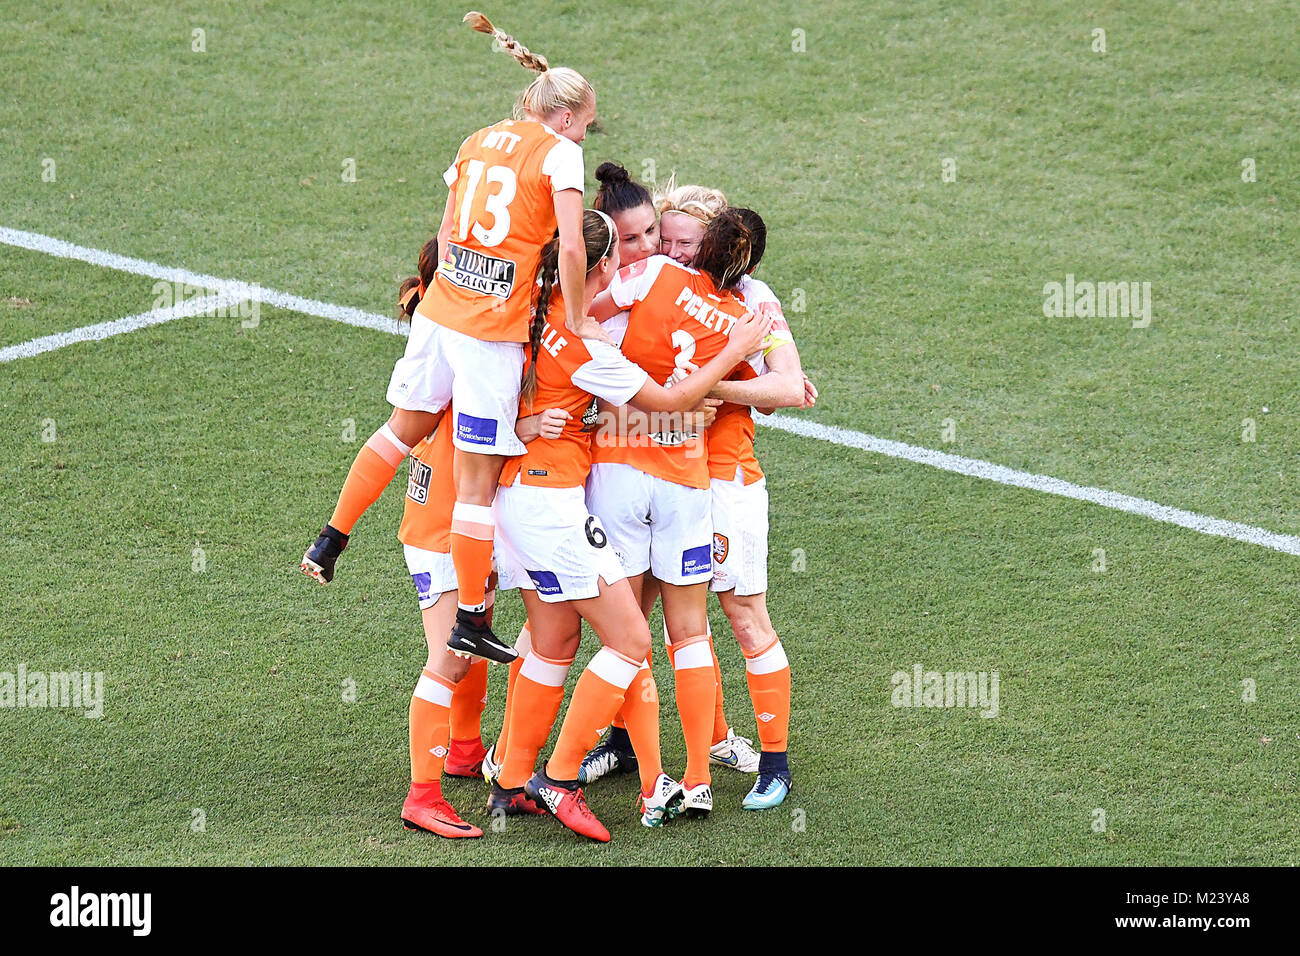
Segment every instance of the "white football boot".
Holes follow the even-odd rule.
[[[753,748],[751,739],[736,736],[733,728],[728,728],[727,737],[710,748],[710,762],[746,773],[754,774],[758,772],[760,753]]]
[[[713,796],[710,784],[704,783],[692,788],[686,788],[683,784],[682,813],[687,816],[701,818],[706,817],[713,808]]]
[[[681,813],[684,790],[682,785],[662,772],[655,781],[652,793],[649,797],[640,796],[641,824],[647,827],[657,827]]]

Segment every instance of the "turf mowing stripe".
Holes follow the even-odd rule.
[[[405,330],[392,318],[354,308],[327,303],[249,284],[133,258],[77,245],[45,235],[0,227],[0,242],[6,244],[63,258],[73,259],[116,270],[171,282],[178,282],[214,291],[225,291],[279,308],[328,319],[359,327],[404,334]]]
[[[216,295],[196,297],[174,305],[123,318],[45,336],[0,349],[0,364],[34,356],[80,342],[95,341],[184,318],[238,305],[239,301],[233,296],[223,292]]]
[[[1144,499],[1006,467],[797,418],[785,416],[765,416],[755,413],[756,422],[788,433],[897,458],[955,473],[1087,502],[1210,535],[1224,537],[1300,556],[1300,538],[1167,506]],[[384,316],[210,276],[80,246],[39,234],[0,227],[0,242],[64,258],[71,258],[126,272],[215,289],[239,290],[240,294],[277,307],[394,334],[405,334],[405,328]]]
[[[934,467],[947,471],[1087,502],[1185,528],[1209,535],[1224,537],[1300,556],[1300,538],[1244,524],[1206,516],[1139,498],[1094,487],[1079,485],[1053,477],[1020,471],[981,460],[968,458],[793,417],[756,415],[756,422],[783,431]]]

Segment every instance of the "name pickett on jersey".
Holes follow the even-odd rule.
[[[707,328],[729,336],[737,323],[736,318],[721,311],[709,304],[689,287],[684,285],[674,304]],[[717,301],[723,301],[715,296],[710,296]]]
[[[491,295],[504,299],[508,298],[514,288],[516,265],[513,261],[486,255],[448,242],[447,254],[440,263],[438,273],[453,284],[477,293]]]

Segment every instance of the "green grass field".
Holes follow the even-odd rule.
[[[779,811],[741,813],[750,778],[719,769],[714,815],[648,832],[635,823],[633,781],[599,783],[587,793],[614,842],[589,846],[548,820],[521,821],[469,845],[403,832],[396,816],[407,784],[406,709],[425,649],[396,535],[405,477],[366,515],[331,587],[311,585],[297,570],[362,440],[388,415],[383,393],[402,339],[265,306],[257,329],[230,318],[196,317],[0,364],[0,671],[103,671],[103,718],[62,709],[0,709],[0,864],[1290,864],[1300,841],[1297,615],[1300,557],[1101,508],[765,429],[758,441],[772,496],[770,611],[793,663],[792,797]],[[1300,381],[1295,374],[1300,240],[1300,33],[1292,3],[937,3],[639,3],[484,7],[509,33],[594,82],[602,125],[585,143],[588,170],[616,158],[638,176],[706,183],[765,214],[772,234],[761,274],[784,299],[820,404],[798,416],[1300,535]],[[464,135],[505,115],[528,75],[459,23],[463,3],[104,3],[0,9],[0,225],[383,314],[442,212],[441,173]],[[154,281],[0,244],[0,346],[150,310]],[[892,673],[925,670],[999,672],[1000,713],[891,707]],[[1044,317],[1043,285],[1066,278],[1151,283],[1153,319]],[[755,737],[741,657],[713,603],[730,717],[742,734]],[[679,773],[686,757],[661,660],[665,763]],[[445,792],[466,816],[484,825],[482,784],[452,782]],[[485,730],[498,728],[505,673],[493,673]],[[516,633],[523,609],[511,595],[499,603],[502,633]]]

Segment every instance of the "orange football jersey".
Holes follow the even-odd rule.
[[[746,313],[746,306],[731,292],[719,292],[706,274],[680,265],[666,256],[656,255],[621,270],[609,287],[614,304],[629,311],[621,346],[624,356],[643,368],[656,382],[665,383],[676,368],[689,362],[701,367],[721,353],[735,324]],[[634,437],[615,442],[596,440],[592,461],[625,463],[663,479],[691,487],[708,488],[710,477],[706,445],[702,436],[669,431],[653,434],[647,439]]]
[[[747,486],[764,477],[754,451],[755,427],[750,406],[725,403],[718,408],[716,419],[706,432],[710,477],[727,481],[736,480],[738,467]],[[751,310],[761,315],[771,315],[774,322],[762,349],[728,377],[734,380],[749,380],[763,373],[766,357],[779,347],[793,342],[780,302],[765,283],[748,276],[736,287],[740,297]]]
[[[442,421],[433,434],[416,445],[410,453],[408,484],[403,517],[398,533],[399,540],[405,544],[431,551],[449,553],[452,512],[456,499],[452,465],[454,451],[452,426],[454,411],[449,405]]]
[[[526,454],[510,460],[503,470],[499,484],[506,486],[513,484],[517,474],[522,484],[552,487],[580,487],[585,483],[591,465],[591,434],[585,432],[582,419],[594,395],[614,405],[624,405],[647,383],[647,373],[612,346],[597,340],[584,340],[567,331],[564,325],[564,305],[557,288],[550,302],[537,362],[537,393],[530,408],[521,403],[519,416],[526,416],[551,408],[563,408],[571,415],[557,439],[538,438],[528,444]]]
[[[541,250],[556,233],[553,193],[571,188],[583,191],[585,178],[582,148],[539,122],[506,120],[476,132],[465,140],[444,178],[452,192],[453,226],[448,247],[441,250],[435,281],[417,306],[416,315],[485,341],[527,342],[530,317],[530,306]]]

